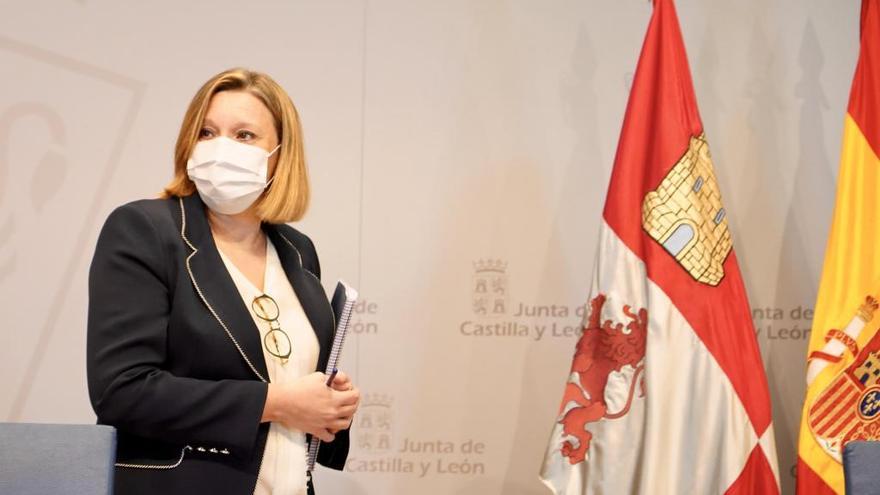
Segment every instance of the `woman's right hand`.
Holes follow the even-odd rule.
[[[299,430],[313,435],[325,442],[331,442],[335,438],[333,432],[347,428],[359,402],[359,391],[353,388],[349,390],[337,390],[326,385],[327,376],[323,373],[315,372],[288,383],[279,384],[270,383],[261,421],[279,422],[287,427]]]

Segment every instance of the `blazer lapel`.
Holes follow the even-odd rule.
[[[180,199],[182,214],[181,236],[192,251],[187,260],[187,265],[194,288],[218,323],[220,330],[225,332],[237,349],[245,362],[261,381],[268,382],[269,377],[257,328],[220,256],[210,231],[203,202],[196,193]]]
[[[278,225],[264,224],[264,229],[275,248],[287,277],[290,282],[317,337],[320,344],[317,371],[324,371],[328,360],[333,338],[335,331],[335,322],[333,313],[323,288],[317,277],[309,272],[303,267],[300,255],[293,243],[282,234]]]

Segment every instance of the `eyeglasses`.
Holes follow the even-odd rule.
[[[252,302],[252,308],[255,314],[260,318],[269,323],[270,329],[263,338],[263,342],[266,349],[270,354],[280,359],[282,364],[286,364],[291,354],[292,346],[289,336],[282,330],[278,321],[279,313],[279,309],[277,304],[271,296],[264,294],[254,298]]]

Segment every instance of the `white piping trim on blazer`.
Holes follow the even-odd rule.
[[[254,366],[226,325],[219,316],[204,296],[192,272],[190,265],[190,261],[193,256],[198,253],[198,249],[189,241],[185,234],[186,224],[186,217],[184,208],[183,199],[179,198],[181,213],[182,224],[181,229],[181,236],[185,243],[192,249],[192,253],[186,258],[186,264],[187,270],[193,285],[197,293],[209,311],[221,326],[253,373],[264,383],[269,383]]]
[[[186,217],[182,198],[179,198],[182,225],[181,230],[181,237],[193,252],[186,259],[187,270],[191,280],[199,296],[208,309],[224,330],[254,374],[263,382],[268,382],[255,368],[225,324],[206,299],[196,281],[190,266],[190,260],[198,251],[187,238],[185,233],[186,225]],[[179,466],[184,459],[186,452],[194,450],[191,446],[187,445],[181,449],[180,457],[176,462],[169,464],[145,464],[123,463],[114,463],[115,467],[123,468],[142,469],[167,470],[173,469]],[[219,453],[229,454],[228,450],[224,449]],[[218,453],[215,449],[211,449],[211,453]],[[205,451],[205,449],[200,447],[199,451]]]
[[[302,259],[301,255],[299,251],[294,245],[283,233],[280,232],[278,233],[281,237],[293,250],[297,254],[300,266],[306,273],[310,275],[317,281],[319,286],[322,286],[320,280],[317,276],[309,270],[305,268]],[[336,328],[336,324],[335,315],[333,311],[332,307],[326,297],[322,298],[325,302],[330,311],[333,332],[335,333]]]
[[[142,464],[120,463],[115,463],[116,467],[124,468],[145,469],[167,470],[176,468],[183,462],[186,450],[192,450],[192,446],[186,445],[181,450],[180,458],[175,463],[169,464]]]

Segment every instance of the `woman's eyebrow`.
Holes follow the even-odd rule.
[[[237,129],[244,127],[253,128],[258,128],[259,126],[258,122],[247,120],[240,120],[234,122],[230,127]],[[203,122],[203,125],[213,127],[220,127],[208,117],[206,117]]]

